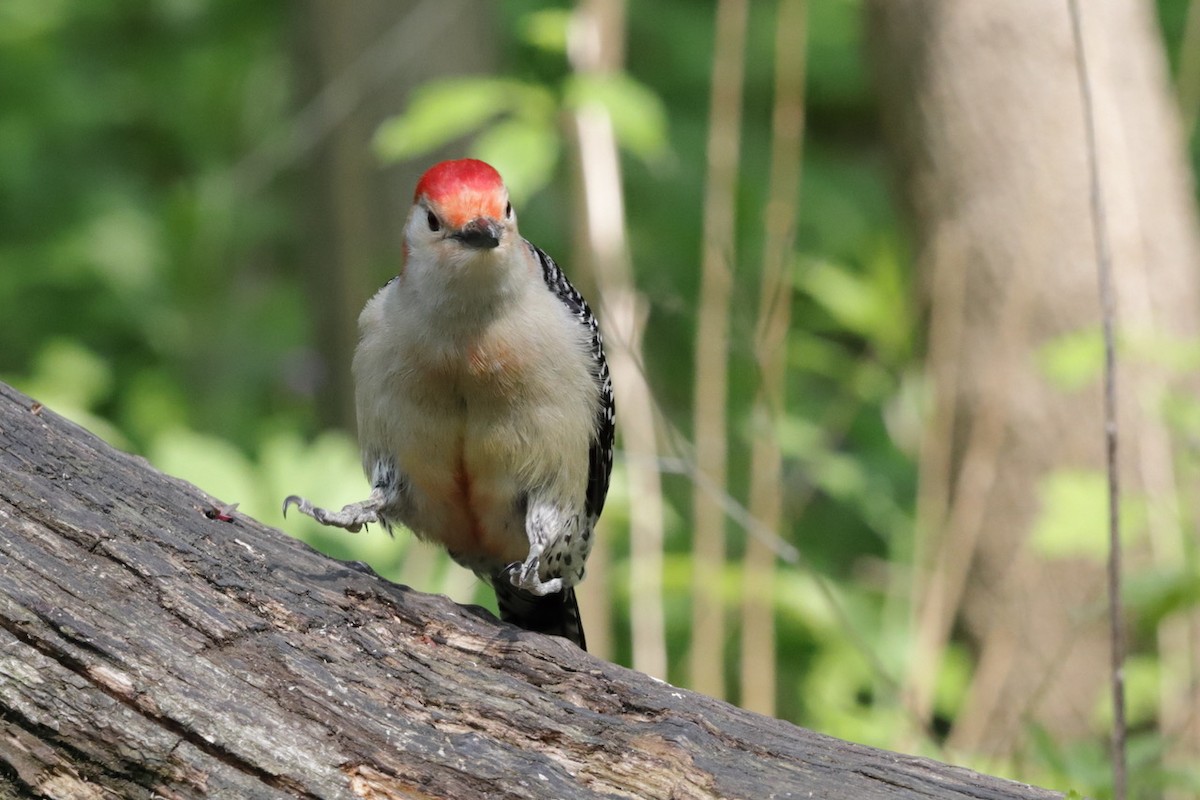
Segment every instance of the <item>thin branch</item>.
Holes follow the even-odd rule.
[[[1118,440],[1114,332],[1115,302],[1112,281],[1112,260],[1107,237],[1107,225],[1099,164],[1093,99],[1082,31],[1081,11],[1078,0],[1068,0],[1086,135],[1087,161],[1089,171],[1092,226],[1095,245],[1104,343],[1104,410],[1108,489],[1109,541],[1108,575],[1111,651],[1113,721],[1112,742],[1113,776],[1113,795],[1116,800],[1125,800],[1127,793],[1126,760],[1126,730],[1123,668],[1125,648],[1121,593],[1121,552],[1119,518]]]

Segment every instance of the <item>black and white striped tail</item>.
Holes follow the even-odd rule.
[[[510,585],[506,580],[500,579],[494,585],[501,619],[529,631],[559,636],[569,639],[586,652],[586,642],[578,605],[573,587],[540,597]]]

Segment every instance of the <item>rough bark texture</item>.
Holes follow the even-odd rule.
[[[1089,471],[1103,487],[1104,428],[1098,368],[1077,388],[1051,381],[1038,356],[1065,335],[1098,334],[1100,305],[1089,202],[1091,189],[1077,67],[1066,3],[1040,0],[875,0],[866,6],[885,125],[901,176],[900,193],[912,214],[924,296],[930,307],[929,365],[935,408],[922,460],[922,522],[931,546],[917,590],[921,595],[921,651],[930,656],[945,639],[960,612],[979,650],[975,679],[950,739],[952,746],[1004,753],[1020,748],[1026,726],[1035,722],[1060,739],[1092,734],[1108,673],[1108,635],[1104,614],[1104,523],[1094,527],[1095,550],[1085,557],[1048,557],[1030,544],[1052,476],[1065,470]],[[1148,549],[1163,568],[1178,568],[1187,545],[1176,490],[1176,446],[1162,419],[1163,400],[1173,391],[1191,393],[1192,370],[1172,371],[1165,353],[1196,338],[1200,291],[1200,241],[1191,181],[1152,5],[1138,0],[1080,4],[1092,93],[1121,337],[1119,400],[1123,487],[1129,500],[1146,502],[1150,548],[1140,547],[1142,567]],[[1163,728],[1174,741],[1191,722],[1171,723],[1171,709],[1195,709],[1197,683],[1186,678],[1163,694]],[[1200,640],[1182,632],[1163,631],[1162,658],[1188,663]],[[919,659],[915,684],[936,673],[936,666]],[[929,711],[929,685],[914,690],[917,706]]]
[[[1060,795],[929,761],[853,745],[747,712],[590,657],[564,641],[519,631],[482,612],[387,582],[360,565],[337,562],[254,520],[209,518],[213,500],[189,484],[154,471],[144,460],[118,452],[0,383],[0,797],[106,798],[128,797],[681,798],[1052,798]]]

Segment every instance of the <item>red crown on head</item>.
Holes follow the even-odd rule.
[[[458,227],[479,216],[488,216],[498,219],[503,216],[505,199],[504,183],[499,173],[487,163],[473,158],[439,162],[426,171],[418,183],[414,196],[414,203],[424,197],[439,206],[448,223]]]

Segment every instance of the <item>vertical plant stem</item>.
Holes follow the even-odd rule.
[[[748,10],[747,0],[719,0],[717,5],[707,151],[707,172],[704,203],[702,273],[696,346],[694,434],[698,472],[723,492],[727,488],[727,432],[728,338],[735,241],[735,194],[739,161],[745,45]],[[716,500],[697,485],[693,491],[693,564],[692,642],[689,668],[691,688],[717,698],[725,695],[724,654],[725,623],[722,582],[726,553],[725,516]]]
[[[786,372],[786,345],[791,313],[792,291],[788,268],[792,261],[798,203],[804,123],[804,94],[807,29],[807,0],[780,0],[777,13],[775,51],[775,93],[772,126],[771,174],[764,226],[764,253],[754,354],[759,367],[760,383],[753,410],[754,432],[751,462],[750,513],[767,528],[779,531],[782,519],[782,458],[776,428],[784,407]],[[765,541],[752,536],[747,542],[743,573],[740,663],[740,705],[760,713],[774,715],[776,694],[774,608],[773,594],[775,554]]]
[[[600,104],[588,104],[574,110],[570,116],[578,155],[580,200],[582,206],[579,254],[584,262],[590,263],[603,322],[617,405],[618,427],[625,454],[631,504],[630,529],[630,579],[634,601],[630,606],[634,669],[666,679],[667,665],[662,580],[664,531],[661,475],[658,470],[658,437],[653,399],[639,361],[645,320],[644,303],[636,292],[628,248],[617,144],[609,112]],[[572,22],[570,55],[573,67],[580,73],[601,74],[617,72],[623,59],[625,4],[622,0],[580,0]],[[608,591],[602,584],[593,591]]]
[[[1126,732],[1123,666],[1125,649],[1121,591],[1121,550],[1119,520],[1118,440],[1114,334],[1115,301],[1112,283],[1112,270],[1103,193],[1099,168],[1093,99],[1085,51],[1079,0],[1068,0],[1086,135],[1086,153],[1091,185],[1091,214],[1096,256],[1104,345],[1104,406],[1108,488],[1109,538],[1108,576],[1113,718],[1112,745],[1113,795],[1116,800],[1125,800],[1127,793],[1126,760]]]

